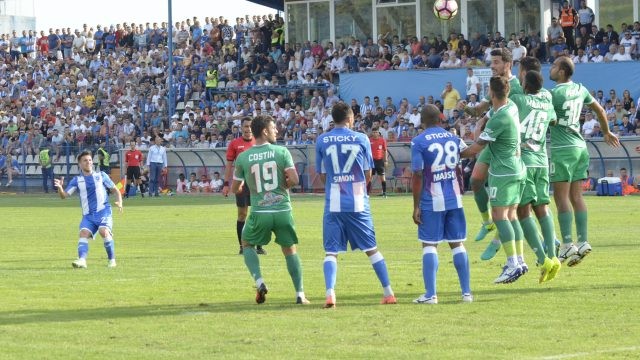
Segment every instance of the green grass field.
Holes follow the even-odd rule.
[[[424,291],[421,273],[421,253],[411,215],[411,199],[407,196],[371,199],[379,245],[389,267],[392,283],[400,304],[379,306],[382,291],[368,260],[363,253],[349,253],[340,257],[337,290],[338,308],[323,311],[324,291],[321,227],[323,198],[319,196],[293,197],[294,212],[301,241],[298,249],[304,265],[305,292],[313,304],[305,307],[294,305],[294,293],[281,252],[272,244],[260,262],[270,291],[265,305],[255,305],[253,283],[237,250],[234,200],[217,197],[175,197],[127,200],[124,214],[114,215],[118,268],[108,270],[101,239],[91,242],[87,270],[73,270],[70,265],[76,256],[77,228],[81,215],[77,197],[62,202],[57,197],[0,195],[0,359],[253,359],[331,359],[505,358],[509,359],[640,358],[640,202],[638,197],[588,198],[593,253],[575,268],[563,268],[555,280],[539,286],[533,253],[527,251],[531,272],[512,285],[493,285],[492,280],[499,274],[503,255],[484,263],[478,259],[487,242],[473,242],[479,221],[471,196],[464,197],[471,240],[466,244],[471,260],[474,304],[461,304],[457,278],[448,247],[441,247],[438,283],[439,305],[414,305],[410,302]]]

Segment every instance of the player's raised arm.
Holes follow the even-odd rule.
[[[595,112],[603,134],[603,138],[605,142],[611,146],[616,147],[620,146],[619,140],[615,134],[611,133],[610,128],[609,130],[608,122],[605,110],[602,107],[597,101],[594,101],[590,104],[588,104],[589,108]]]

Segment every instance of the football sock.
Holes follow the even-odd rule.
[[[380,252],[377,252],[369,257],[369,259],[375,272],[383,287],[384,288],[389,287],[390,283],[387,268],[386,263],[383,256]]]
[[[436,295],[436,277],[438,269],[439,263],[438,259],[437,248],[433,246],[427,246],[423,248],[422,264],[423,266],[423,278],[426,292],[426,296],[429,297]]]
[[[462,245],[453,249],[452,250],[453,262],[457,272],[461,288],[462,294],[471,294],[470,285],[470,270],[468,258],[468,255],[464,246]]]
[[[487,224],[492,222],[491,221],[490,215],[488,211],[483,211],[485,212],[481,212],[481,215],[480,213],[483,223],[483,224]]]
[[[335,288],[337,273],[337,258],[334,256],[326,256],[324,260],[323,266],[323,270],[325,279],[325,285],[328,293],[331,289],[332,292]],[[332,294],[327,293],[327,296],[332,295]]]
[[[577,242],[588,242],[587,221],[587,211],[575,211],[575,218],[577,237]]]
[[[383,193],[386,193],[386,181],[383,181],[381,182],[382,188]]]
[[[539,264],[543,264],[546,257],[545,252],[543,248],[535,221],[532,216],[527,216],[529,217],[519,220],[527,242],[536,255],[538,265]]]
[[[500,241],[507,257],[516,257],[516,253],[515,238],[514,231],[510,221],[506,220],[499,220],[494,222],[498,230]],[[517,265],[517,258],[516,263]]]
[[[237,221],[237,225],[236,227],[237,233],[237,237],[239,245],[242,246],[241,238],[242,234],[242,232],[245,222],[243,221]]]
[[[254,280],[258,280],[262,277],[261,275],[259,258],[254,247],[245,247],[243,250],[243,255],[246,266]]]
[[[89,248],[88,243],[88,239],[86,238],[79,238],[78,243],[78,258],[86,258],[87,256],[88,250]]]
[[[302,268],[301,264],[300,259],[297,253],[285,256],[288,271],[290,275],[294,285],[296,292],[303,292],[303,277]]]
[[[558,212],[558,219],[560,227],[560,230],[562,238],[561,240],[563,244],[572,243],[572,233],[573,211],[567,212]]]
[[[555,232],[553,219],[551,214],[548,213],[547,215],[539,219],[539,221],[544,241],[546,254],[550,258],[556,257],[555,250]]]
[[[522,229],[518,220],[512,220],[510,222],[514,230],[514,235],[516,250],[516,254],[518,257],[519,263],[524,263],[524,237]]]
[[[483,185],[480,190],[475,192],[474,193],[474,199],[476,203],[477,207],[481,214],[486,212],[488,217],[488,200],[489,202],[488,194],[485,187]],[[484,221],[484,216],[483,219]]]
[[[114,242],[112,236],[110,236],[104,239],[104,246],[109,260],[111,260],[115,258],[114,251]]]

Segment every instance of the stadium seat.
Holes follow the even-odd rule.
[[[194,110],[194,102],[192,101],[188,101],[185,106],[190,106],[192,110],[193,108]]]
[[[226,85],[226,82],[224,81],[219,81],[218,84],[218,88],[220,89],[224,89]]]
[[[195,92],[191,95],[191,99],[189,100],[195,101],[199,101],[200,99],[200,94],[199,92]]]
[[[119,165],[119,153],[117,152],[115,153],[113,153],[110,158],[110,164],[115,163]]]
[[[32,165],[28,165],[26,169],[25,175],[37,175],[36,170],[38,167],[39,166]]]
[[[176,111],[183,111],[185,107],[185,103],[183,102],[178,102],[176,106]]]
[[[38,162],[35,155],[27,155],[25,160],[25,164],[31,164],[36,163]]]
[[[79,169],[78,165],[71,165],[70,169],[69,171],[70,175],[78,175],[79,173]]]

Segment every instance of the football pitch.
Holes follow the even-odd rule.
[[[412,199],[408,196],[372,197],[371,203],[380,251],[385,256],[398,305],[378,305],[383,292],[366,256],[358,251],[339,256],[336,309],[324,310],[322,223],[323,197],[309,195],[293,197],[294,214],[300,240],[299,251],[304,269],[305,292],[313,304],[306,306],[294,305],[295,295],[282,254],[274,243],[267,247],[268,255],[260,257],[263,275],[269,287],[266,304],[255,305],[253,282],[238,251],[235,230],[236,207],[233,198],[211,197],[169,197],[126,200],[123,214],[114,214],[114,235],[118,268],[108,270],[101,238],[91,241],[87,270],[73,270],[81,211],[77,197],[61,201],[57,196],[0,195],[0,359],[400,359],[495,359],[640,358],[640,197],[587,197],[592,253],[576,268],[563,267],[555,280],[539,285],[533,252],[525,250],[531,272],[511,285],[493,285],[492,280],[499,275],[504,257],[501,252],[492,262],[478,260],[489,239],[473,241],[480,221],[471,195],[464,198],[469,234],[468,249],[475,302],[462,303],[456,274],[447,245],[439,247],[438,305],[415,305],[411,301],[424,292],[421,269],[421,252],[412,218]]]

